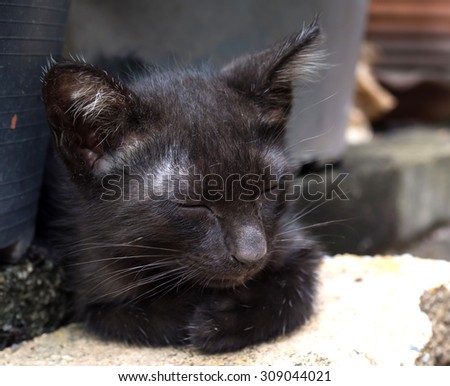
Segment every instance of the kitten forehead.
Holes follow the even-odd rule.
[[[154,165],[148,176],[152,181],[153,189],[156,194],[168,193],[172,193],[174,188],[173,183],[178,177],[189,175],[189,169],[186,165],[187,157],[182,153],[176,155],[180,162],[176,162],[172,149],[163,158]]]
[[[179,176],[189,175],[189,170],[183,167],[183,165],[177,164],[171,158],[166,158],[159,163],[152,171],[151,173],[156,181],[161,182],[165,179],[169,178],[173,178]]]

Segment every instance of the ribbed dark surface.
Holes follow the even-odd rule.
[[[0,183],[0,249],[14,244],[23,234],[27,234],[34,225],[48,139],[48,131],[40,93],[41,86],[40,82],[41,70],[50,54],[59,55],[62,49],[65,24],[69,2],[68,0],[10,0],[0,2]]]
[[[372,0],[368,28],[368,37],[382,49],[382,54],[380,59],[379,68],[386,70],[412,70],[422,73],[424,77],[437,78],[443,77],[450,78],[450,0]]]

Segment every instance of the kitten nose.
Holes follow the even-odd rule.
[[[245,264],[250,264],[255,263],[262,259],[267,254],[267,245],[266,240],[261,230],[254,226],[245,225],[240,228],[236,237],[232,255],[238,262]]]

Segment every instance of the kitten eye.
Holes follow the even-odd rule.
[[[213,212],[210,207],[201,203],[177,203],[177,206],[182,209],[186,210],[195,211],[208,211],[212,213],[214,213]]]
[[[284,175],[279,177],[275,180],[268,180],[264,186],[265,189],[264,192],[269,192],[276,193],[282,191],[284,191],[289,183],[289,181]]]
[[[277,188],[278,186],[279,185],[276,184],[268,186],[265,190],[268,191],[272,190]]]
[[[280,193],[280,186],[276,183],[271,185],[270,185],[263,191],[262,192],[260,196],[260,199],[265,202],[268,201],[275,201],[277,200]]]
[[[269,192],[276,191],[279,187],[278,183],[274,183],[276,184],[269,185],[264,191],[265,192]]]

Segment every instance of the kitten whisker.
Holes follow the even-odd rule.
[[[303,218],[309,214],[313,212],[328,202],[329,201],[324,201],[322,202],[311,208],[310,208],[312,204],[311,204],[307,206],[303,209],[296,215],[292,218],[292,220],[284,224],[283,223],[283,227],[286,227],[299,220]]]
[[[157,300],[156,295],[158,295],[164,288],[162,290],[155,292],[158,288],[164,287],[176,280],[180,278],[178,274],[170,279],[160,284],[155,287],[153,287],[148,290],[143,292],[137,296],[136,296],[132,298],[127,302],[124,304],[130,304],[136,302],[143,297],[152,295],[151,296],[152,300]],[[138,286],[141,286],[145,284],[150,284],[147,281],[143,283],[139,283]],[[164,274],[163,278],[167,278]],[[180,269],[184,270],[184,267]],[[158,278],[159,281],[162,278]],[[133,288],[133,289],[138,287],[137,286]]]
[[[157,274],[147,277],[136,282],[133,282],[127,286],[122,287],[118,290],[109,292],[95,299],[101,300],[102,298],[107,297],[112,295],[117,296],[123,295],[125,293],[133,290],[139,287],[159,281],[178,274],[179,271],[182,271],[186,268],[182,267],[178,267],[167,271],[161,272]],[[166,281],[135,297],[131,297],[130,301],[125,304],[129,304],[148,294],[152,292],[156,289],[169,283],[178,277],[174,276],[176,277],[168,280],[170,281]],[[108,278],[104,279],[108,281]]]
[[[108,273],[101,274],[104,276],[104,280],[99,281],[97,285],[90,289],[90,292],[93,292],[99,288],[100,288],[109,281],[109,282],[113,281],[111,280],[118,281],[122,279],[131,274],[137,274],[133,270],[134,266],[133,268],[128,268],[129,272],[122,270],[123,272],[116,271],[112,274]],[[142,283],[147,284],[153,281],[161,280],[167,274],[171,274],[172,270],[152,275],[147,277],[148,283]],[[122,288],[120,290],[113,292],[109,292],[109,294],[113,294],[117,292],[121,295],[121,291],[126,292],[132,290],[138,286],[137,281],[133,281],[126,287]],[[85,277],[95,277],[95,280],[98,280],[98,271],[94,274],[88,275]],[[148,267],[150,269],[154,267]],[[142,269],[141,267],[138,268]]]
[[[314,228],[323,226],[331,224],[340,223],[351,220],[351,218],[345,218],[347,219],[334,220],[326,221],[309,225],[293,229],[283,232],[279,233],[278,236],[294,232],[297,232],[302,230]]]
[[[323,132],[316,135],[305,138],[299,139],[301,140],[296,141],[289,146],[285,147],[286,151],[288,151],[302,143],[316,139],[320,138],[328,134],[333,131],[334,127],[331,127]]]
[[[86,243],[82,244],[79,244],[82,246],[86,246],[90,245],[94,248],[115,247],[124,247],[128,248],[133,247],[145,249],[156,250],[167,251],[172,252],[179,253],[183,252],[181,250],[168,248],[137,244],[121,243]]]
[[[145,254],[147,255],[134,255],[118,256],[110,257],[99,259],[85,261],[76,263],[67,264],[64,266],[69,267],[88,265],[94,263],[109,261],[117,262],[130,259],[149,258],[159,258],[163,257],[168,259],[158,259],[154,264],[158,264],[164,261],[173,262],[173,258],[178,256],[176,255],[151,255]]]
[[[312,108],[316,107],[329,100],[335,97],[338,93],[339,92],[335,92],[320,100],[305,107],[296,113],[299,116],[306,111],[307,111]]]

